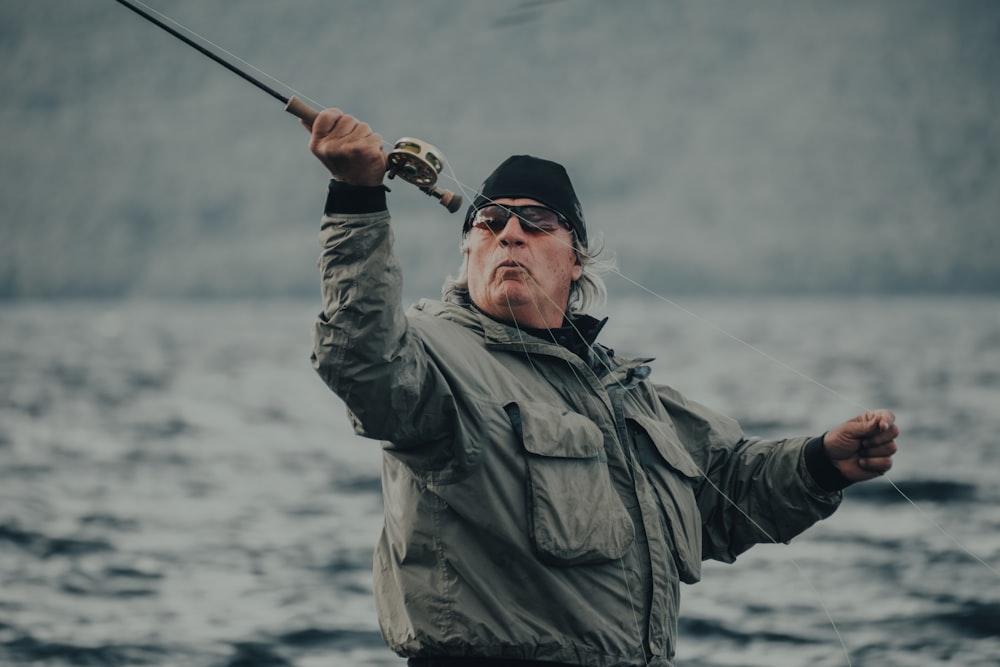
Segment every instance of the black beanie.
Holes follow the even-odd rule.
[[[529,198],[537,201],[565,216],[582,247],[587,248],[587,235],[582,208],[565,168],[558,163],[527,155],[516,155],[508,158],[493,171],[481,186],[475,199],[467,212],[463,228],[463,234],[469,230],[474,213],[479,208],[498,198]]]

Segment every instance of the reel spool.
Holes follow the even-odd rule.
[[[397,141],[393,149],[387,154],[388,176],[391,180],[398,175],[401,179],[415,185],[427,194],[440,200],[441,204],[447,208],[449,212],[454,213],[462,207],[462,197],[451,192],[438,189],[435,185],[444,165],[440,152],[433,145],[418,139],[404,137]]]

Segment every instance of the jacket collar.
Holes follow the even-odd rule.
[[[480,319],[488,336],[497,342],[522,342],[526,335],[559,345],[577,353],[582,349],[588,349],[596,344],[597,338],[609,318],[600,320],[588,315],[577,315],[565,320],[563,326],[550,329],[525,327],[500,321],[485,313],[473,303],[467,307]]]
[[[508,324],[495,319],[483,312],[470,301],[463,301],[452,298],[444,301],[429,299],[422,299],[415,305],[416,309],[431,315],[451,320],[468,328],[480,331],[488,342],[501,344],[516,343],[520,344],[530,337],[572,349],[574,345],[592,347],[609,318],[598,319],[588,315],[578,315],[565,322],[564,326],[554,329],[536,329]]]
[[[520,349],[552,354],[554,350],[563,350],[571,352],[592,368],[598,377],[603,377],[612,371],[625,375],[627,379],[644,379],[649,373],[648,365],[654,358],[641,358],[626,360],[615,357],[614,351],[596,343],[596,339],[609,319],[598,319],[588,315],[577,315],[566,326],[555,329],[537,329],[519,328],[491,318],[472,304],[449,299],[442,301],[422,299],[413,307],[431,316],[447,319],[481,335],[487,345],[500,346],[516,346]],[[572,344],[567,344],[559,338],[563,338]]]

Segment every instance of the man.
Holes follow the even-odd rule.
[[[464,220],[462,275],[447,285],[443,301],[422,300],[405,315],[385,198],[383,140],[365,124],[336,110],[326,110],[312,122],[311,149],[333,175],[321,230],[324,309],[315,328],[314,364],[321,377],[345,402],[357,433],[383,442],[384,527],[375,553],[375,593],[382,631],[387,643],[414,667],[566,665],[600,667],[670,666],[674,654],[680,582],[697,582],[703,558],[729,562],[755,543],[786,541],[834,511],[847,484],[879,476],[890,468],[898,430],[889,411],[869,412],[818,437],[768,441],[745,437],[737,423],[649,379],[648,360],[623,360],[595,341],[603,323],[581,313],[595,289],[585,219],[569,178],[561,165],[525,155],[510,158],[488,177]]]

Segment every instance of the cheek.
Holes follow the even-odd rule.
[[[467,253],[467,274],[471,281],[479,278],[483,270],[483,263],[481,254],[471,250]]]
[[[582,274],[583,268],[573,250],[563,247],[553,260],[557,263],[560,268],[559,274],[560,280],[564,280],[570,282],[578,280]]]
[[[482,253],[478,253],[473,250],[469,250],[467,257],[467,267],[466,274],[469,291],[474,296],[483,292],[487,281],[487,277],[484,269],[485,264]]]

